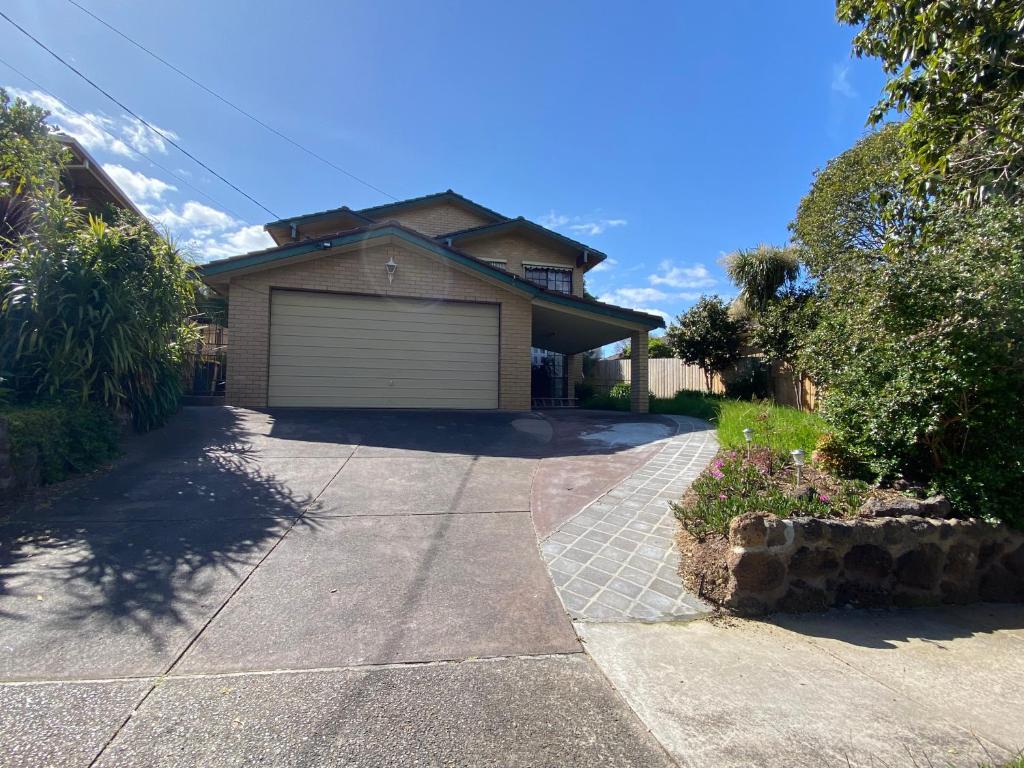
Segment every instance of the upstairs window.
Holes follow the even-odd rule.
[[[559,268],[524,265],[524,276],[526,280],[540,287],[568,294],[572,292],[572,270]]]

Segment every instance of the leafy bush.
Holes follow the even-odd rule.
[[[824,384],[822,411],[837,439],[852,458],[883,481],[902,475],[944,492],[959,509],[1024,525],[1019,499],[1024,497],[1024,334],[1024,209],[992,200],[979,210],[935,202],[916,230],[906,232],[889,242],[872,263],[829,277],[819,325],[811,341],[816,378]]]
[[[628,382],[617,382],[611,389],[609,395],[612,399],[629,401],[631,397],[631,384]]]
[[[71,473],[88,471],[112,460],[118,453],[119,432],[112,413],[99,405],[49,404],[12,408],[0,411],[0,419],[7,421],[13,462],[17,470],[28,471],[34,466],[42,483],[52,483],[63,479]]]
[[[665,338],[680,359],[687,363],[700,366],[704,371],[707,389],[711,390],[714,373],[721,373],[739,358],[741,335],[741,324],[730,317],[728,308],[720,298],[703,296],[694,306],[679,316],[666,333]]]
[[[741,361],[734,370],[723,377],[727,397],[743,400],[766,399],[769,395],[769,372],[767,366],[755,358],[748,358]]]
[[[158,426],[178,408],[185,355],[199,338],[195,327],[188,318],[194,313],[194,283],[188,266],[174,247],[142,221],[127,218],[113,226],[92,217],[86,222],[67,200],[53,200],[47,208],[48,222],[32,237],[6,252],[0,267],[0,357],[9,368],[3,373],[21,400],[70,398],[128,410],[137,428],[144,430]]]
[[[727,534],[731,519],[748,512],[770,513],[782,517],[802,516],[825,517],[841,517],[855,514],[864,498],[867,485],[821,477],[811,477],[819,486],[814,492],[795,495],[791,469],[771,449],[760,447],[753,450],[749,461],[740,450],[721,453],[694,482],[682,503],[674,505],[674,511],[685,527],[697,537],[712,533]]]
[[[585,382],[577,382],[575,385],[575,397],[582,402],[588,401],[593,398],[595,394],[595,390],[592,384]]]

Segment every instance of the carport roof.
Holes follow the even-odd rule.
[[[595,315],[627,322],[651,330],[665,326],[661,317],[589,299],[542,288],[506,271],[445,244],[434,240],[395,222],[389,221],[296,243],[287,244],[206,263],[197,267],[197,274],[206,281],[216,277],[283,266],[291,260],[316,252],[384,237],[395,237],[485,275],[529,296],[536,302],[568,308]]]

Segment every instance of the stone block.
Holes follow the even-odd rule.
[[[973,579],[978,567],[978,546],[976,542],[968,540],[961,540],[952,544],[947,553],[943,573],[946,580],[958,584],[969,584]]]
[[[766,545],[769,547],[779,547],[787,544],[787,522],[775,516],[770,516],[765,519],[766,536]]]
[[[729,536],[730,545],[747,548],[759,548],[765,546],[767,535],[766,519],[768,516],[762,513],[746,513],[733,519],[730,525]]]
[[[886,579],[891,573],[893,565],[893,558],[889,551],[879,546],[871,544],[856,544],[844,556],[843,563],[846,574],[854,577],[857,582],[880,582]]]
[[[1007,570],[1019,578],[1024,578],[1024,543],[1022,543],[1003,557],[1002,563]]]
[[[832,605],[832,597],[826,590],[813,586],[802,580],[796,579],[790,585],[786,593],[777,604],[777,609],[784,612],[819,612],[827,610]]]
[[[981,578],[979,585],[978,593],[981,600],[993,602],[1013,602],[1024,598],[1024,584],[1013,574],[1000,564],[996,563],[991,566]]]
[[[727,556],[727,563],[736,589],[746,592],[762,593],[776,590],[783,584],[786,574],[786,569],[781,559],[776,555],[765,552],[748,551],[739,553],[732,551]]]
[[[901,555],[896,563],[896,581],[899,585],[911,587],[923,590],[932,590],[936,588],[943,566],[945,556],[941,548],[934,544],[924,544]]]
[[[789,575],[800,579],[812,579],[833,576],[839,568],[839,561],[835,552],[828,548],[813,548],[806,546],[802,546],[791,556],[788,569]]]

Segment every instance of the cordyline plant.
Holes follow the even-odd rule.
[[[93,217],[85,218],[69,201],[54,194],[39,207],[32,235],[5,251],[0,262],[0,357],[4,362],[6,384],[21,401],[74,399],[127,410],[137,428],[145,430],[159,425],[177,408],[181,393],[183,364],[199,338],[190,317],[195,311],[195,285],[190,266],[172,244],[135,217],[126,216],[113,226]]]

